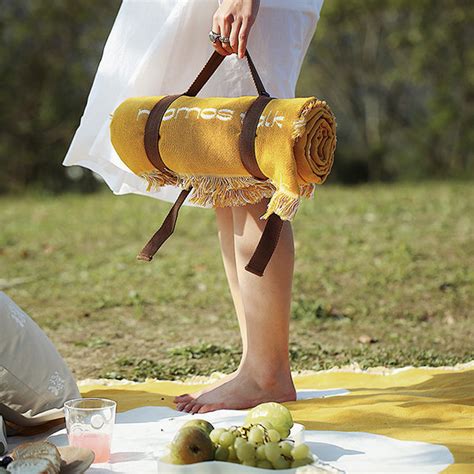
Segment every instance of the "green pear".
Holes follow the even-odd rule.
[[[214,429],[213,425],[209,422],[205,420],[201,419],[193,419],[184,424],[181,428],[192,426],[196,426],[201,428],[209,434],[210,434],[213,429]]]
[[[171,446],[170,459],[173,464],[191,464],[206,461],[214,460],[214,446],[208,434],[201,427],[195,426],[188,426],[180,429],[172,441]]]

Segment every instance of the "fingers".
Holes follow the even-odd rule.
[[[240,27],[238,34],[238,45],[237,54],[240,59],[244,58],[246,52],[247,42],[251,25],[248,19],[244,18]]]
[[[212,31],[225,38],[229,38],[229,42],[223,42],[218,40],[213,44],[215,49],[222,55],[228,55],[236,53],[240,59],[245,57],[248,39],[251,27],[255,20],[256,12],[238,12],[234,11],[233,14],[229,11],[225,13],[218,9],[213,16],[212,27]]]
[[[227,38],[227,40],[230,36],[234,19],[231,13],[224,16],[220,16],[218,21],[220,30],[221,37]],[[231,45],[227,42],[220,41],[223,49],[229,54],[233,54],[234,52],[232,49]]]
[[[241,19],[238,19],[232,23],[232,29],[230,35],[230,46],[234,54],[238,52],[238,42],[239,32],[241,27],[242,21]]]
[[[221,35],[225,35],[224,34],[221,30],[220,20],[221,21],[219,14],[216,12],[213,17],[212,31]],[[217,41],[213,43],[213,45],[217,52],[219,52],[221,55],[226,56],[230,54],[226,49],[224,49],[222,44],[218,39]]]

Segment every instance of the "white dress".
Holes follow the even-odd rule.
[[[105,46],[88,98],[84,112],[63,163],[67,166],[79,165],[95,172],[103,179],[115,194],[137,193],[173,203],[181,190],[173,186],[165,186],[154,192],[146,192],[146,181],[131,172],[121,161],[111,144],[109,134],[110,115],[121,102],[129,97],[174,94],[186,91],[215,49],[207,38],[212,26],[212,17],[219,5],[219,0],[123,0],[119,11]],[[303,60],[316,28],[323,0],[262,0],[256,20],[250,31],[247,47],[266,89],[271,96],[281,98],[295,97],[295,88]],[[245,58],[241,60],[234,54],[226,58],[199,93],[200,97],[218,96],[237,97],[243,95],[258,95]],[[184,205],[199,206],[189,202],[189,195]]]

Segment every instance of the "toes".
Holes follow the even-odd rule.
[[[175,403],[179,403],[184,398],[189,395],[187,394],[182,394],[174,397],[174,401]]]
[[[194,400],[189,401],[191,402],[186,403],[182,409],[182,411],[188,412],[189,413],[194,405],[196,404],[196,401]]]
[[[187,412],[193,414],[197,413],[202,405],[195,400],[196,399],[191,399],[191,400],[178,403],[176,409],[179,411]]]
[[[184,409],[189,403],[189,401],[186,401],[178,403],[176,409],[179,411],[184,411]]]
[[[197,413],[205,413],[214,411],[225,408],[224,407],[224,404],[220,403],[216,404],[205,404],[201,405]]]
[[[198,413],[202,405],[198,403],[194,403],[190,410],[189,409],[189,413],[193,414]]]
[[[183,395],[176,396],[174,399],[174,403],[181,403],[190,399],[192,397],[188,394],[181,394]]]

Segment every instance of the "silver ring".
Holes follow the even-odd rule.
[[[209,40],[214,44],[220,38],[220,34],[218,33],[216,33],[211,30],[209,33]]]
[[[220,37],[221,44],[222,43],[230,43],[230,38],[228,37]]]

